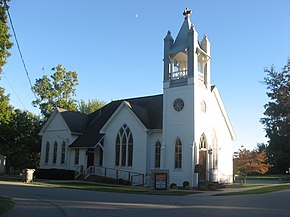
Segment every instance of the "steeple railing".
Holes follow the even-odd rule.
[[[175,71],[171,73],[171,80],[176,80],[182,78],[186,78],[187,76],[188,70],[186,69],[181,70]]]

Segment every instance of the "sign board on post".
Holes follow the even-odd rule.
[[[151,172],[151,189],[154,190],[169,190],[169,170],[157,169],[153,169]]]
[[[166,190],[167,188],[167,174],[165,173],[155,173],[155,190]]]

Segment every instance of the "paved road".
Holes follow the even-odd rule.
[[[259,195],[225,196],[216,197],[212,196],[208,193],[183,196],[164,196],[140,195],[115,193],[99,192],[80,190],[43,187],[18,183],[0,182],[0,195],[11,197],[16,201],[16,207],[2,216],[5,217],[52,217],[94,217],[143,217],[147,216],[152,217],[181,217],[185,216],[204,217],[220,217],[228,217],[252,216],[257,217],[261,216],[266,217],[290,217],[290,190],[282,191]]]

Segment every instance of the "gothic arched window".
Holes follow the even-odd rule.
[[[53,156],[53,163],[55,164],[57,161],[57,146],[58,146],[57,142],[54,143]]]
[[[161,144],[158,140],[155,145],[155,168],[160,168],[161,151]]]
[[[203,150],[207,149],[207,143],[205,134],[202,134],[201,138],[200,139],[200,149]]]
[[[49,159],[49,154],[50,146],[49,142],[47,142],[45,152],[45,163],[48,163]]]
[[[118,166],[132,166],[133,160],[133,139],[132,134],[129,128],[126,124],[124,124],[119,131],[116,139],[115,152],[115,165]]]
[[[62,143],[61,156],[61,164],[64,164],[65,162],[65,154],[66,146],[64,140]]]
[[[179,169],[182,168],[182,144],[179,138],[175,141],[174,149],[175,147],[175,169]]]

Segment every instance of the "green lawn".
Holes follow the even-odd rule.
[[[290,189],[290,184],[281,184],[279,185],[272,185],[259,188],[256,189],[246,190],[238,192],[233,192],[223,193],[215,194],[212,196],[227,196],[242,195],[257,194],[261,194],[273,192],[278,191],[289,189]]]
[[[74,189],[89,190],[93,191],[114,192],[119,193],[138,194],[159,195],[183,196],[191,194],[201,193],[196,191],[190,190],[184,190],[164,191],[151,191],[151,189],[147,188],[140,187],[120,186],[106,185],[102,185],[83,183],[77,183],[73,182],[69,183],[52,183],[38,182],[34,182],[33,184],[45,186],[50,187],[69,188]]]
[[[272,184],[246,184],[248,183],[244,184],[237,183],[235,184],[226,185],[226,188],[245,188],[252,187],[265,186],[269,186]]]
[[[16,204],[15,203],[12,199],[4,197],[0,197],[0,215],[12,208],[14,208],[12,207]]]
[[[255,175],[247,176],[247,179],[258,179],[267,180],[265,179],[272,180],[278,180],[280,179],[285,180],[289,180],[290,182],[290,174],[279,174],[275,175]],[[243,179],[245,177],[238,177],[239,179]]]

